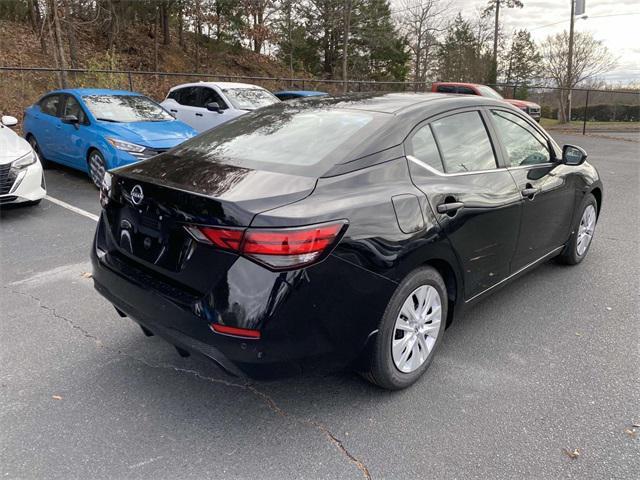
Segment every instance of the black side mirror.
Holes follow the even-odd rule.
[[[207,104],[206,105],[206,109],[210,111],[214,111],[218,113],[222,113],[223,112],[221,108],[217,102],[211,102]]]
[[[562,160],[564,164],[569,165],[575,166],[580,165],[586,160],[587,156],[586,151],[580,147],[572,145],[563,145],[563,151]]]
[[[72,124],[77,125],[79,122],[79,120],[77,116],[75,115],[66,115],[61,118],[62,122],[68,124]]]

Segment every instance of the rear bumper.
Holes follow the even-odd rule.
[[[395,283],[337,258],[330,257],[323,262],[308,269],[285,273],[271,273],[240,257],[222,280],[211,286],[210,291],[197,295],[181,289],[180,285],[165,283],[166,279],[144,266],[118,258],[117,254],[104,252],[95,242],[92,249],[93,277],[95,289],[119,310],[150,331],[182,349],[204,355],[234,375],[265,376],[281,376],[308,370],[333,370],[344,367],[356,360],[377,327],[389,299],[396,287]],[[227,325],[247,328],[248,321],[262,333],[259,340],[233,337],[214,332],[209,325],[217,318],[224,318]],[[234,279],[250,279],[241,285]]]

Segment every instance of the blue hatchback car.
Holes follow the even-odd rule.
[[[23,127],[25,137],[42,160],[63,164],[87,172],[94,183],[99,187],[106,170],[149,158],[171,148],[196,135],[195,130],[172,116],[161,106],[147,97],[135,92],[100,89],[66,89],[53,91],[45,95],[36,103],[26,109]]]

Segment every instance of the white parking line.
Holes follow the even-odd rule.
[[[44,198],[49,201],[80,215],[87,217],[96,222],[97,223],[100,217],[87,211],[74,206],[53,197],[46,195]]]

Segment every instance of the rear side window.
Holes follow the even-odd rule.
[[[182,105],[186,106],[190,106],[199,107],[198,99],[199,93],[200,88],[196,87],[186,87],[176,91],[178,92],[177,96],[176,101]]]
[[[439,152],[433,134],[429,125],[425,125],[417,130],[410,141],[410,147],[412,152],[412,156],[429,166],[439,171],[443,171],[443,167]]]
[[[455,114],[437,120],[431,123],[434,135],[439,145],[445,172],[454,173],[496,169],[496,160],[488,133],[479,112],[474,111]]]
[[[345,159],[345,154],[361,143],[377,124],[387,120],[386,116],[378,113],[352,110],[301,109],[280,103],[276,106],[242,116],[185,142],[171,152],[175,155],[197,155],[215,163],[229,164],[242,167],[315,177],[324,173],[333,165]]]
[[[39,104],[42,112],[49,115],[57,116],[59,102],[60,100],[60,95],[50,95],[41,100]]]
[[[456,89],[455,86],[445,85],[438,85],[437,88],[437,92],[444,93],[456,93]]]

